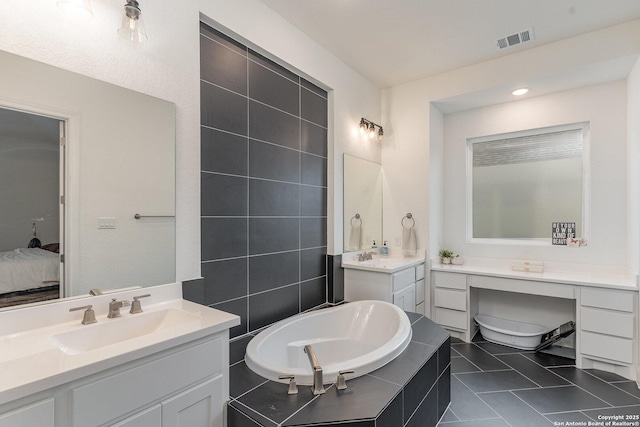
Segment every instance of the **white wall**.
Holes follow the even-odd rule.
[[[317,83],[330,89],[329,188],[328,253],[342,253],[342,153],[346,152],[369,160],[380,161],[380,147],[358,138],[356,131],[360,118],[365,117],[380,122],[380,91],[369,82],[307,37],[257,0],[230,1],[220,0],[186,0],[179,3],[167,0],[140,1],[149,39],[147,43],[133,44],[122,39],[116,33],[123,11],[123,2],[93,0],[93,20],[85,22],[73,22],[56,8],[53,0],[3,0],[0,4],[0,49],[96,78],[176,103],[177,174],[176,178],[177,280],[193,279],[200,276],[200,190],[199,27],[200,13],[209,17],[208,22],[224,26],[246,43],[271,57],[277,57]]]
[[[468,101],[475,93],[480,100],[488,91],[508,93],[520,85],[548,81],[551,76],[561,76],[565,84],[573,84],[575,88],[586,84],[594,69],[605,70],[597,75],[605,80],[618,61],[637,57],[640,52],[640,21],[633,21],[625,24],[571,38],[502,56],[498,58],[384,90],[382,99],[385,140],[382,147],[383,168],[389,184],[384,189],[384,225],[385,233],[396,228],[399,218],[407,212],[413,210],[419,228],[418,241],[421,246],[430,249],[431,255],[439,248],[437,241],[443,232],[442,225],[435,215],[430,218],[431,213],[438,212],[445,202],[438,193],[429,194],[429,189],[438,189],[438,183],[430,182],[430,166],[443,167],[443,160],[440,156],[437,123],[433,126],[429,123],[438,117],[430,110],[435,103],[451,101],[460,102],[460,97],[466,97]],[[448,215],[448,208],[444,206],[444,213]],[[431,177],[438,177],[437,171]],[[606,181],[608,177],[598,177]],[[431,234],[430,242],[425,243]]]
[[[534,259],[546,261],[607,265],[614,266],[624,273],[627,231],[626,216],[627,186],[626,169],[626,84],[624,80],[522,100],[456,113],[445,116],[444,187],[444,246],[464,255],[478,257],[516,258]],[[523,245],[491,245],[466,242],[466,172],[467,138],[497,134],[579,122],[590,122],[590,134],[591,180],[590,233],[588,247],[570,248],[560,246],[548,247],[535,247]],[[550,238],[551,227],[548,223],[547,234]]]

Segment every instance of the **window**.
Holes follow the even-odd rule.
[[[576,222],[576,237],[586,238],[587,225],[588,143],[589,123],[572,124],[468,139],[468,189],[467,200],[470,212],[468,216],[468,237],[473,240],[480,239],[524,240],[535,244],[551,244],[552,222]]]

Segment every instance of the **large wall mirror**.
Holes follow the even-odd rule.
[[[344,227],[344,252],[370,249],[374,243],[378,246],[382,246],[382,169],[380,164],[349,155],[344,153],[344,172],[343,176],[344,186],[344,207],[343,211]]]
[[[0,192],[3,208],[0,212],[0,307],[15,307],[20,304],[71,296],[87,295],[92,288],[106,291],[125,287],[158,285],[175,281],[175,107],[172,103],[5,52],[0,52]]]
[[[467,205],[468,209],[467,222],[468,238],[472,241],[498,242],[512,240],[534,244],[552,245],[552,223],[576,223],[576,237],[586,238],[588,226],[589,123],[578,123],[468,139]]]

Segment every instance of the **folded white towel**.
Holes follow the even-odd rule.
[[[356,251],[361,249],[361,242],[362,228],[360,224],[351,226],[349,243],[349,247],[348,249],[352,251]]]
[[[406,256],[412,257],[416,255],[417,251],[417,243],[416,238],[415,231],[413,226],[409,227],[403,226],[402,235],[402,251],[405,257]]]

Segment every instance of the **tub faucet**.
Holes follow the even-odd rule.
[[[303,348],[308,357],[313,371],[313,382],[312,391],[314,395],[317,395],[325,393],[325,390],[323,384],[323,372],[322,368],[319,364],[314,351],[311,345],[307,345]]]

